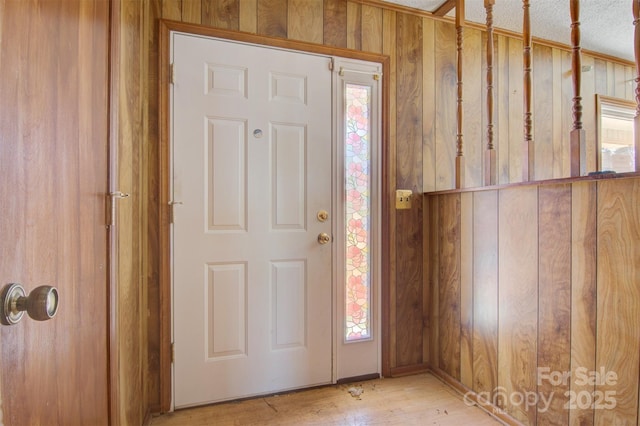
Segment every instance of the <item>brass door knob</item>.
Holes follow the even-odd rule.
[[[331,240],[331,236],[324,232],[319,234],[317,239],[318,243],[323,245],[329,243]]]

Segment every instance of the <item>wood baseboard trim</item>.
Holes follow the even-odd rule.
[[[466,403],[470,401],[494,418],[506,425],[513,426],[524,426],[523,424],[509,415],[503,410],[484,399],[480,398],[476,393],[442,370],[437,368],[430,367],[429,370],[434,376],[453,389],[461,394],[465,399]]]

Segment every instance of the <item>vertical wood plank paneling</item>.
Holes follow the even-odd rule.
[[[388,89],[389,99],[389,112],[388,133],[389,137],[387,151],[389,157],[387,163],[389,168],[388,172],[389,186],[393,192],[388,194],[390,206],[395,206],[396,172],[396,160],[397,156],[396,149],[397,110],[396,103],[396,82],[397,78],[396,39],[397,35],[396,26],[396,12],[384,9],[383,16],[383,53],[389,56],[390,60],[389,69]],[[390,326],[389,347],[391,348],[389,356],[389,364],[392,369],[398,366],[397,353],[397,330],[398,326],[396,309],[397,299],[397,284],[396,280],[397,272],[397,243],[396,232],[390,232],[389,239],[389,275],[393,281],[390,285],[389,315],[390,319]],[[397,230],[396,210],[392,207],[389,212],[389,230]]]
[[[552,95],[552,116],[553,118],[550,139],[552,143],[552,155],[553,161],[551,165],[552,170],[551,175],[554,179],[568,176],[563,168],[565,161],[569,162],[569,150],[564,148],[569,146],[568,140],[564,140],[563,125],[563,101],[562,92],[563,88],[562,57],[562,52],[557,49],[552,49],[552,85],[551,89]],[[571,170],[566,170],[569,174]]]
[[[287,0],[257,0],[257,33],[262,35],[286,38],[287,36],[287,18],[288,14],[287,9]]]
[[[494,115],[496,127],[495,138],[494,143],[497,150],[497,171],[499,184],[505,184],[510,182],[510,139],[509,124],[510,112],[509,103],[510,98],[509,57],[509,39],[504,36],[497,36],[495,43],[496,51],[494,67],[494,92],[496,96],[494,106],[495,110]]]
[[[425,196],[423,199],[423,248],[423,284],[422,288],[423,302],[423,322],[424,326],[422,335],[423,347],[422,359],[424,363],[430,364],[430,341],[432,333],[431,315],[432,309],[431,279],[432,271],[436,265],[431,262],[431,257],[434,250],[431,236],[433,232],[431,227],[432,215],[431,205],[433,198]]]
[[[440,277],[440,234],[439,230],[441,229],[440,204],[441,197],[429,197],[429,216],[430,220],[428,226],[430,254],[429,284],[430,299],[429,312],[429,326],[430,330],[429,349],[429,365],[433,368],[441,368],[439,361],[440,359],[440,323],[439,325],[440,299],[439,287]]]
[[[435,145],[436,159],[436,190],[452,189],[455,184],[454,179],[456,144],[456,84],[457,80],[456,65],[456,36],[455,29],[452,24],[438,21],[435,24],[436,43],[435,50],[435,73],[436,79],[435,83],[436,93]]]
[[[324,44],[326,45],[338,47],[347,47],[347,3],[343,0],[324,0]]]
[[[627,84],[625,81],[626,77],[625,66],[622,64],[615,63],[614,66],[614,78],[613,76],[614,84],[614,89],[613,96],[616,97],[625,99],[626,97]]]
[[[542,180],[552,178],[554,160],[553,155],[553,136],[552,131],[554,119],[553,112],[553,74],[552,49],[546,46],[534,45],[533,50],[533,86],[533,127],[535,168],[529,175],[531,180]]]
[[[581,91],[583,99],[582,105],[583,107],[583,127],[585,131],[586,141],[586,171],[588,172],[597,170],[596,145],[596,111],[595,104],[596,84],[595,66],[593,57],[584,55],[581,62],[585,66],[593,66],[591,71],[583,73],[582,78],[582,89]],[[567,114],[571,117],[571,113],[567,110]],[[565,146],[570,146],[567,142]],[[568,174],[563,175],[568,177]]]
[[[365,51],[378,53],[382,53],[382,46],[383,42],[382,35],[382,23],[383,9],[367,5],[362,5],[362,50]]]
[[[570,351],[571,341],[571,196],[571,184],[545,185],[539,187],[539,260],[538,321],[538,371],[542,372],[537,374],[538,393],[543,403],[538,405],[537,422],[541,424],[567,424],[569,419],[565,405],[569,400],[567,393],[569,389],[568,381],[559,384],[549,379],[545,379],[544,375],[552,372],[569,373],[571,369]]]
[[[596,371],[595,349],[596,345],[596,238],[596,215],[597,211],[596,182],[581,182],[572,184],[572,224],[571,249],[572,257],[571,278],[572,282],[571,301],[571,373],[570,390],[577,395],[586,392],[592,396],[596,386],[578,380],[578,369],[589,371]],[[594,408],[581,408],[577,406],[569,408],[569,422],[571,426],[594,425]]]
[[[255,33],[257,32],[257,0],[239,0],[239,30],[244,32]]]
[[[142,403],[141,326],[138,316],[144,305],[141,295],[141,281],[143,244],[141,235],[142,229],[141,194],[144,190],[142,179],[140,174],[144,168],[140,161],[143,155],[140,144],[133,142],[143,140],[143,110],[145,106],[141,87],[143,87],[141,79],[148,53],[143,32],[144,3],[120,0],[122,20],[118,36],[120,46],[119,59],[119,85],[111,90],[117,104],[118,121],[117,150],[118,175],[116,184],[119,190],[132,194],[128,201],[119,203],[116,220],[117,234],[117,255],[118,311],[117,326],[119,335],[117,360],[119,381],[119,400],[117,404],[120,408],[114,423],[127,424],[136,424],[142,420],[141,410]]]
[[[435,49],[435,29],[434,20],[425,18],[423,21],[423,32],[422,37],[423,43],[422,64],[423,74],[423,79],[422,83],[423,87],[423,103],[422,107],[423,111],[422,147],[423,157],[423,192],[430,192],[436,190],[436,157],[435,128],[434,124],[435,120],[436,112],[435,104],[436,100],[435,77],[435,62],[433,53]]]
[[[232,30],[239,30],[239,0],[202,0],[202,24],[217,28],[220,28]]]
[[[524,395],[528,392],[536,392],[538,297],[538,217],[537,213],[538,205],[537,189],[534,185],[520,188],[502,189],[499,194],[499,288],[498,385],[504,388],[504,396],[499,403],[506,412],[521,422],[532,425],[536,423],[536,407],[524,404],[514,405],[509,402],[509,396],[515,394]]]
[[[607,80],[607,62],[601,59],[595,59],[594,64],[594,70],[593,68],[595,83],[595,92],[601,94],[608,93]]]
[[[486,78],[486,71],[482,66],[482,59],[486,51],[481,44],[482,39],[480,31],[472,28],[465,28],[464,32],[463,85],[463,98],[464,116],[463,125],[465,168],[465,187],[476,187],[483,186],[483,164],[485,147],[482,124],[482,111],[486,111],[486,106],[482,102],[482,94],[483,82]]]
[[[182,0],[182,21],[185,22],[197,24],[202,24],[202,0]]]
[[[473,194],[473,305],[473,390],[478,393],[487,393],[491,400],[498,384],[498,360],[497,356],[498,348],[498,191],[481,191]]]
[[[347,48],[358,50],[362,49],[362,7],[361,3],[349,2],[347,4]]]
[[[439,316],[438,320],[439,334],[439,367],[453,378],[460,380],[461,321],[460,284],[460,218],[461,213],[460,206],[460,193],[444,196],[440,199],[439,248],[440,253],[439,266]]]
[[[422,31],[422,21],[419,17],[406,14],[397,14],[397,90],[397,98],[403,101],[397,105],[396,153],[396,183],[398,188],[412,189],[416,194],[412,209],[398,212],[396,216],[396,257],[397,261],[396,282],[396,312],[398,324],[402,324],[397,333],[398,361],[400,365],[412,365],[422,363],[422,341],[414,336],[421,336],[423,328],[422,315],[422,265],[414,260],[422,257],[422,207],[420,191],[422,187],[422,144],[415,143],[422,140],[421,130],[422,110],[422,57],[421,35]]]
[[[288,11],[288,39],[301,40],[321,44],[323,40],[323,0],[289,0]]]
[[[616,86],[615,81],[615,64],[611,62],[607,61],[606,64],[606,77],[607,87],[606,92],[611,96],[615,96],[615,90]]]
[[[177,20],[182,20],[182,0],[164,0],[162,4],[162,16],[164,19]],[[199,2],[203,0],[201,0],[195,0]]]
[[[559,103],[561,107],[561,132],[559,141],[562,159],[562,164],[561,177],[570,176],[570,133],[573,128],[573,114],[572,110],[573,104],[573,85],[572,76],[568,73],[558,72],[559,85],[561,93]],[[572,59],[572,54],[569,52],[560,52],[560,69],[563,70],[571,69]],[[584,94],[585,85],[586,81],[583,75],[582,83],[583,93],[583,99],[585,99]],[[584,107],[586,102],[582,102]]]
[[[596,368],[602,366],[606,372],[617,375],[617,381],[597,386],[596,392],[610,393],[615,403],[615,410],[607,409],[595,409],[595,424],[636,424],[638,415],[638,396],[639,362],[638,342],[640,341],[640,288],[637,283],[640,272],[640,205],[637,201],[640,197],[640,179],[626,179],[624,180],[609,180],[598,182],[597,239],[597,339]],[[609,405],[607,400],[601,403]]]
[[[473,387],[473,359],[474,355],[473,338],[473,311],[474,307],[473,300],[473,288],[474,284],[473,273],[473,192],[465,192],[460,195],[460,316],[460,382],[470,389]]]
[[[524,123],[523,116],[524,112],[523,103],[523,90],[522,77],[523,63],[522,54],[524,47],[522,40],[510,38],[508,41],[508,55],[509,61],[508,78],[509,95],[508,110],[509,136],[508,140],[509,146],[509,179],[510,183],[522,182],[523,135]]]
[[[143,326],[143,342],[147,342],[143,356],[143,377],[141,382],[145,384],[141,397],[148,402],[149,409],[154,413],[160,410],[161,367],[159,357],[161,342],[159,306],[160,306],[160,288],[155,284],[160,280],[161,260],[154,251],[160,246],[160,204],[159,200],[160,186],[159,180],[160,172],[157,154],[154,149],[159,139],[159,119],[158,106],[159,68],[155,66],[159,61],[159,50],[152,47],[159,45],[159,30],[158,25],[162,12],[162,2],[158,0],[150,0],[145,14],[151,18],[145,21],[144,30],[144,37],[149,48],[147,54],[148,61],[143,72],[143,93],[147,93],[143,119],[144,123],[143,130],[145,136],[141,138],[143,155],[143,185],[142,211],[146,213],[142,217],[143,229],[147,230],[143,243],[143,254],[142,263],[144,282],[143,289],[143,305],[139,313],[140,321]],[[142,407],[142,416],[146,414]],[[185,4],[183,1],[183,17]]]

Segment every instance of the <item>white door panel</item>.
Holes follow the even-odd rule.
[[[327,58],[174,33],[173,38],[174,83],[172,97],[172,136],[173,200],[183,203],[175,207],[173,237],[173,268],[175,360],[174,369],[175,407],[181,407],[331,382],[331,288],[332,244],[320,245],[316,239],[321,232],[331,233],[331,221],[321,222],[316,219],[317,210],[331,211],[331,77]]]

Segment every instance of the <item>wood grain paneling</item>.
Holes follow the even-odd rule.
[[[366,5],[362,5],[362,50],[378,53],[382,53],[383,48],[383,44],[382,33],[383,35],[382,24],[383,10],[379,8]]]
[[[477,113],[479,106],[483,104],[483,82],[486,78],[486,71],[482,66],[485,49],[481,45],[482,38],[479,30],[466,27],[464,31],[463,86],[463,125],[465,168],[465,187],[478,187],[483,185],[484,154],[486,146],[483,135],[487,132],[482,128],[483,114]],[[486,111],[486,106],[480,109]]]
[[[536,407],[525,404],[511,404],[507,400],[512,394],[523,395],[537,391],[536,383],[538,315],[538,221],[537,213],[538,203],[538,192],[536,186],[501,190],[499,196],[499,308],[498,353],[498,385],[504,389],[504,397],[498,403],[509,415],[526,424],[536,424]]]
[[[638,285],[640,274],[640,179],[598,181],[597,238],[597,325],[596,368],[604,368],[604,373],[615,374],[616,378],[596,386],[596,392],[612,399],[616,409],[595,409],[595,424],[635,424],[638,419],[638,387],[640,354],[637,349],[640,338],[640,289]],[[610,406],[609,401],[605,400],[601,403]]]
[[[473,208],[473,332],[473,390],[478,393],[484,393],[491,401],[498,382],[497,372],[498,330],[498,191],[473,192],[474,201]]]
[[[423,361],[423,339],[416,339],[411,336],[423,336],[423,297],[422,264],[416,264],[415,259],[422,256],[422,205],[420,192],[422,188],[422,144],[416,144],[416,140],[420,141],[421,126],[417,127],[413,123],[420,123],[422,115],[422,88],[421,84],[422,64],[422,46],[420,42],[422,31],[422,19],[408,14],[397,14],[397,75],[396,97],[403,100],[397,103],[396,155],[396,188],[407,188],[416,192],[412,209],[398,212],[396,216],[396,278],[397,366],[420,365]]]
[[[539,235],[538,242],[540,249],[538,259],[539,270],[538,285],[538,348],[537,359],[538,371],[569,373],[571,369],[571,261],[572,221],[571,184],[566,184],[540,186],[539,191],[538,220],[539,224]],[[565,406],[568,401],[569,381],[559,382],[541,378],[542,373],[537,373],[537,394],[546,402],[538,405],[537,422],[541,424],[568,424],[569,414]]]
[[[347,2],[347,48],[351,49],[360,50],[362,47],[362,5],[359,3],[351,2]]]
[[[239,2],[236,0],[202,0],[201,11],[201,24],[221,28],[235,30],[239,30]]]
[[[550,47],[536,45],[533,49],[533,69],[534,69],[532,86],[533,92],[533,111],[534,121],[533,126],[535,159],[547,159],[547,161],[535,161],[535,169],[529,171],[530,180],[541,180],[553,178],[553,136],[552,132],[554,120],[553,109],[553,90],[548,90],[553,88],[553,62],[552,51]]]
[[[565,425],[635,424],[638,420],[639,353],[637,344],[640,339],[640,292],[634,284],[640,275],[640,176],[615,179],[570,181],[521,185],[493,190],[457,191],[428,195],[425,204],[430,216],[425,225],[425,238],[429,238],[426,272],[431,277],[430,364],[434,372],[463,392],[469,389],[465,375],[467,353],[471,354],[474,398],[509,422]],[[473,264],[471,306],[466,301],[465,268]],[[468,325],[466,309],[471,310],[473,341],[469,351],[465,329]],[[465,225],[467,210],[471,211],[472,225]],[[459,364],[461,373],[459,379],[451,367]],[[473,250],[470,256],[467,246],[471,240]],[[473,202],[464,201],[471,194]]]
[[[457,80],[456,67],[456,35],[453,24],[436,21],[435,26],[436,41],[435,46],[435,84],[436,94],[435,101],[436,107],[435,128],[436,178],[436,190],[450,189],[454,187],[454,170],[456,147],[456,84]]]
[[[385,131],[387,202],[393,206],[393,192],[401,183],[418,192],[453,188],[455,144],[455,27],[450,21],[415,15],[377,1],[357,0],[209,0],[161,0],[162,18],[203,24],[213,28],[231,28],[262,35],[310,41],[338,48],[348,47],[363,51],[380,52],[389,56],[388,85],[388,120]],[[156,126],[147,119],[158,106],[151,93],[155,90],[152,83],[140,83],[139,73],[157,74],[157,63],[150,53],[159,46],[151,38],[136,39],[134,33],[141,30],[145,35],[154,28],[156,17],[150,7],[145,13],[123,18],[128,44],[121,55],[125,62],[118,71],[123,79],[134,79],[125,87],[136,107],[127,108],[120,116],[127,127],[140,125],[142,137],[125,139],[124,145],[134,145],[140,140],[148,139],[142,147],[125,149],[145,162],[139,166],[124,162],[123,167],[142,167],[141,177],[132,179],[132,194],[140,184],[149,190],[138,195],[151,200],[141,202],[132,224],[122,231],[136,236],[123,235],[123,243],[132,242],[131,250],[146,250],[140,275],[148,279],[147,302],[133,303],[141,316],[146,310],[145,303],[149,303],[149,326],[155,329],[160,310],[155,298],[158,282],[151,271],[159,254],[152,238],[138,246],[135,240],[147,240],[146,232],[156,218],[149,219],[148,226],[140,226],[146,209],[156,209],[153,181],[158,179],[156,170],[147,164],[156,162],[159,154],[154,135],[144,136]],[[428,282],[422,269],[423,214],[420,200],[416,199],[417,207],[408,212],[397,212],[390,207],[385,213],[391,231],[387,237],[389,245],[389,364],[390,368],[422,368],[436,341],[418,337],[426,334],[423,322],[433,314],[422,305],[433,289],[424,289],[421,283]],[[522,174],[522,40],[502,34],[496,37],[497,61],[494,80],[497,94],[495,121],[498,127],[497,148],[499,183],[519,182]],[[477,106],[474,99],[481,98],[482,85],[472,81],[483,77],[480,55],[474,48],[467,61],[469,81],[465,83],[466,133],[475,134],[474,123],[486,114],[484,102]],[[611,96],[616,93],[616,66],[609,60],[597,59],[593,74],[594,91]],[[566,78],[564,66],[557,68],[553,58],[551,76],[540,87],[541,92],[553,93],[549,110],[558,111],[557,99],[567,97],[563,83]],[[539,167],[558,178],[556,125],[552,124],[549,135],[537,128],[536,140],[553,140],[552,158],[537,158]],[[469,151],[467,159],[468,175],[482,169],[482,158]],[[478,46],[483,51],[484,42],[479,30],[468,31],[466,46]],[[470,148],[476,143],[481,147],[483,129],[478,129],[478,137],[467,137],[466,142]],[[594,101],[588,97],[589,89],[583,89],[584,109],[586,117]],[[150,342],[149,369],[158,357],[155,344]],[[157,400],[156,384],[151,384],[149,400]],[[571,110],[561,107],[563,124]],[[558,48],[546,48],[555,59],[558,55]],[[129,11],[137,2],[123,2]],[[411,294],[415,295],[419,303],[409,304]],[[309,25],[306,20],[311,12],[314,18]],[[595,152],[595,138],[588,148]],[[405,320],[409,320],[409,330],[404,332]],[[139,124],[140,111],[146,111]],[[138,95],[145,100],[136,104]],[[590,77],[583,75],[585,85]]]
[[[338,47],[347,47],[347,3],[340,0],[324,0],[324,24],[323,28],[324,34],[324,44],[326,45]]]
[[[596,182],[591,182],[572,184],[572,244],[571,251],[572,259],[571,278],[572,282],[571,295],[571,371],[573,379],[570,383],[570,390],[576,395],[586,392],[591,395],[595,390],[595,385],[576,381],[579,369],[589,371],[596,371],[596,362],[595,358],[597,305],[596,295],[596,223],[597,217]],[[594,425],[594,409],[589,407],[580,407],[576,405],[569,410],[569,425]]]
[[[396,141],[397,117],[396,89],[397,83],[396,35],[397,31],[396,11],[383,10],[383,53],[389,56],[390,60],[388,85],[387,90],[389,101],[389,120],[387,124],[389,143],[386,151],[388,155],[387,166],[388,184],[391,191],[387,196],[391,205],[395,205],[395,199],[397,159]],[[389,290],[389,340],[388,344],[389,350],[389,367],[393,370],[398,364],[397,357],[398,353],[397,334],[398,325],[396,308],[397,302],[397,285],[390,285]],[[389,274],[392,280],[396,280],[397,272],[397,258],[396,254],[397,238],[397,233],[392,231],[388,234],[390,250],[389,257]],[[388,224],[389,230],[397,230],[396,210],[392,208],[388,213]]]
[[[467,192],[460,195],[460,309],[460,380],[463,385],[470,389],[473,387],[473,359],[474,355],[473,338],[473,230],[473,193]]]
[[[436,175],[437,165],[436,160],[437,156],[436,151],[435,136],[436,100],[435,75],[435,58],[432,53],[435,49],[435,21],[428,19],[423,19],[423,32],[422,36],[423,50],[422,56],[423,62],[422,68],[423,104],[422,108],[423,110],[422,148],[423,156],[423,192],[430,192],[436,190]]]
[[[440,199],[439,212],[440,220],[438,232],[440,236],[438,246],[440,254],[439,271],[439,292],[438,321],[439,357],[438,364],[440,368],[453,378],[460,380],[461,321],[460,300],[460,246],[461,242],[460,235],[460,194]]]
[[[301,40],[321,44],[323,41],[323,0],[289,0],[288,11],[288,39]]]
[[[257,33],[262,35],[286,38],[287,36],[287,30],[288,4],[287,0],[257,0]]]

